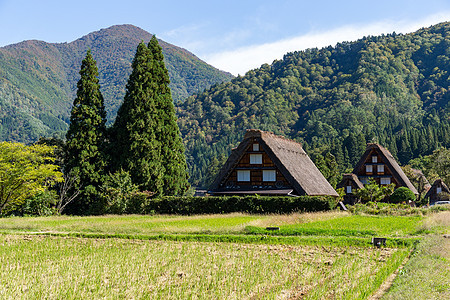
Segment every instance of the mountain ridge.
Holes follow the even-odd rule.
[[[113,26],[89,33],[71,42],[57,43],[49,43],[37,40],[29,40],[6,46],[0,48],[0,139],[27,142],[35,141],[40,136],[47,136],[57,132],[63,134],[67,127],[70,110],[75,95],[81,61],[84,57],[87,49],[91,49],[98,66],[101,89],[104,96],[109,122],[113,120],[125,92],[126,82],[131,71],[131,64],[138,42],[149,41],[152,34],[134,25],[125,24]],[[230,80],[233,76],[229,73],[218,70],[204,62],[187,50],[160,40],[171,81],[172,94],[175,102],[183,100],[188,96],[204,89],[216,83]]]
[[[220,160],[228,156],[230,149],[240,141],[246,129],[253,128],[274,132],[302,143],[315,162],[324,166],[320,171],[333,168],[343,172],[353,166],[364,150],[366,142],[377,142],[389,149],[402,165],[412,158],[429,154],[440,146],[450,147],[450,23],[446,22],[408,34],[393,34],[365,37],[353,42],[345,42],[319,49],[315,48],[287,53],[282,59],[253,70],[228,82],[216,85],[205,91],[194,95],[178,105],[178,112],[180,129],[185,140],[187,158],[193,185],[206,186],[212,175],[210,171],[220,165]]]

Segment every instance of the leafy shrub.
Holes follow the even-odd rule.
[[[51,190],[46,190],[37,194],[32,197],[27,198],[24,202],[19,205],[12,206],[10,210],[5,211],[3,215],[13,216],[48,216],[57,214],[57,209],[56,211],[55,205],[57,201],[57,195],[55,191]]]
[[[179,214],[183,215],[202,214],[228,213],[235,212],[258,213],[290,213],[296,211],[303,211],[308,212],[329,210],[335,208],[336,203],[333,197],[312,196],[292,197],[246,196],[242,197],[238,196],[220,197],[213,196],[209,197],[186,197],[168,196],[152,198],[141,193],[137,193],[132,196],[130,201],[134,203],[136,207],[140,205],[142,209],[139,213],[150,214],[156,213],[163,214]]]
[[[416,209],[412,208],[408,205],[404,204],[399,204],[379,202],[369,202],[365,204],[358,203],[352,206],[348,206],[349,211],[354,214],[360,214],[381,215],[405,215],[416,214],[420,212]]]
[[[405,187],[398,187],[390,197],[390,201],[393,203],[407,203],[410,201],[415,201],[416,199],[416,197],[414,193],[409,189]]]
[[[107,205],[105,209],[107,213],[120,214],[126,213],[131,210],[134,212],[134,203],[130,202],[130,200],[133,200],[132,195],[138,191],[138,187],[133,183],[130,176],[128,172],[121,170],[120,171],[107,175],[101,187],[101,197],[103,198],[103,202]],[[131,204],[131,208],[129,207]]]
[[[393,215],[397,216],[412,215],[424,215],[441,211],[446,211],[450,210],[450,208],[443,206],[432,206],[428,208],[412,207],[406,204],[398,203],[369,202],[365,204],[359,204],[351,205],[347,207],[349,212],[360,215],[360,214],[377,215]]]

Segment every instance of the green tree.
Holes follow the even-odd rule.
[[[100,87],[98,77],[98,70],[90,50],[88,50],[85,58],[82,62],[80,73],[81,77],[77,85],[77,95],[74,101],[71,113],[70,122],[70,126],[66,136],[65,166],[64,173],[71,173],[76,179],[75,188],[80,190],[80,196],[67,207],[68,211],[75,214],[81,214],[100,213],[102,209],[102,205],[98,200],[98,191],[107,161],[104,153],[106,134],[106,116],[103,97],[100,91]]]
[[[163,194],[163,182],[164,170],[162,165],[160,156],[161,152],[161,144],[156,138],[159,117],[155,101],[155,95],[157,91],[157,82],[154,80],[152,71],[153,65],[153,60],[152,53],[142,41],[138,46],[132,65],[132,71],[127,84],[125,97],[122,106],[120,107],[114,124],[111,133],[113,160],[115,164],[114,171],[122,169],[130,174],[133,183],[138,185],[140,190],[146,190],[159,194]]]
[[[120,214],[126,213],[128,208],[128,204],[131,197],[134,193],[138,192],[138,187],[133,183],[129,174],[122,170],[120,170],[112,174],[109,174],[106,176],[102,186],[101,185],[102,195],[107,203],[107,207],[106,209],[107,213]]]
[[[428,190],[426,187],[429,183],[424,175],[420,170],[414,169],[409,165],[405,165],[407,166],[402,166],[401,168],[405,174],[417,190],[418,192],[417,202],[421,203],[423,199],[422,197],[424,197]]]
[[[373,201],[375,202],[380,201],[391,195],[394,190],[394,184],[392,184],[385,186],[381,186],[377,184],[375,180],[371,179],[368,184],[367,184],[362,188],[356,191],[355,195],[362,201],[365,202],[369,201]]]
[[[400,203],[404,202],[407,203],[410,201],[415,201],[416,199],[416,197],[413,192],[409,189],[405,187],[399,187],[394,191],[390,197],[391,202],[394,203]]]
[[[12,207],[20,205],[27,199],[47,190],[47,188],[57,182],[61,182],[63,179],[62,173],[58,170],[58,166],[53,164],[54,159],[53,155],[54,147],[43,145],[35,145],[27,146],[20,143],[0,142],[0,215]]]
[[[450,149],[442,148],[435,150],[431,156],[431,159],[432,167],[435,171],[446,184],[450,184]]]
[[[169,84],[170,82],[167,68],[165,66],[162,50],[154,34],[150,41],[148,47],[152,55],[152,78],[154,82],[155,91],[153,91],[157,115],[155,122],[157,125],[155,135],[156,139],[160,145],[160,154],[163,171],[163,194],[168,195],[182,195],[189,188],[187,166],[184,151],[184,146],[181,137],[177,121]]]

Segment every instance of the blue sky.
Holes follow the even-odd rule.
[[[133,24],[172,44],[185,48],[214,66],[237,75],[279,58],[289,51],[302,50],[307,48],[334,45],[338,42],[355,40],[364,36],[395,32],[406,33],[444,21],[450,21],[450,0],[417,1],[413,0],[369,0],[317,0],[303,1],[277,0],[203,1],[199,0],[179,1],[101,0],[56,1],[52,0],[0,0],[0,47],[30,39],[36,39],[51,42],[70,42],[93,31],[119,24]]]

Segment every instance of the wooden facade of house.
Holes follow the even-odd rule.
[[[339,188],[343,187],[346,193],[344,197],[346,203],[354,203],[355,198],[354,193],[355,189],[347,189],[351,178],[353,181],[353,187],[357,189],[361,188],[359,184],[355,183],[356,179],[363,185],[367,184],[370,180],[374,180],[379,185],[383,186],[391,184],[395,184],[395,188],[402,187],[407,187],[417,196],[418,192],[402,170],[390,152],[379,144],[372,143],[367,145],[366,150],[355,167],[351,175],[348,173],[337,187]]]
[[[449,200],[450,193],[450,189],[449,188],[442,180],[443,179],[437,179],[430,188],[425,196],[425,198],[429,199],[430,204],[433,204],[438,201],[445,200]]]
[[[245,194],[274,195],[324,195],[337,197],[338,195],[304,151],[299,143],[271,133],[258,130],[247,130],[243,140],[236,149],[234,149],[212,185],[209,193],[216,195]]]

